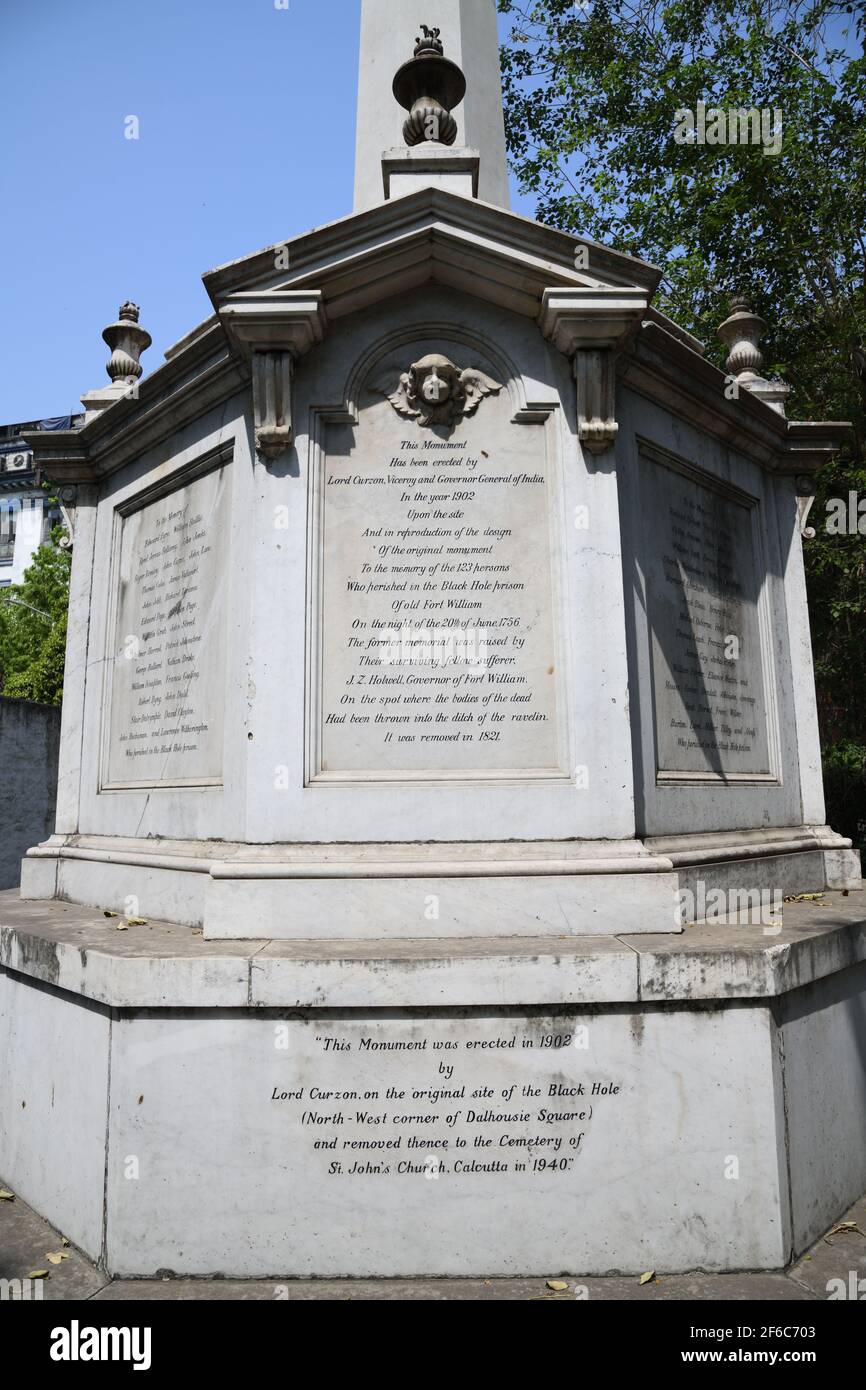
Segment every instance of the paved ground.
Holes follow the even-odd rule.
[[[827,1301],[829,1280],[840,1279],[850,1288],[852,1271],[866,1282],[866,1195],[841,1220],[853,1222],[860,1230],[835,1228],[816,1243],[808,1255],[787,1271],[716,1274],[667,1275],[660,1269],[652,1281],[642,1285],[636,1277],[569,1279],[565,1290],[551,1290],[544,1279],[305,1281],[231,1281],[215,1279],[110,1280],[72,1246],[64,1246],[62,1237],[19,1198],[0,1200],[0,1279],[23,1279],[36,1270],[48,1270],[42,1296],[47,1300],[229,1300],[446,1301],[524,1301],[584,1298],[606,1301]],[[46,1256],[63,1252],[68,1257],[54,1265]]]

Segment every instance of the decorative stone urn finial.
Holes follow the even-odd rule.
[[[742,382],[759,377],[764,363],[764,356],[758,345],[767,328],[766,322],[753,312],[747,297],[739,295],[731,299],[730,316],[718,327],[718,336],[729,349],[729,354],[725,365],[728,372]]]
[[[792,389],[782,380],[767,380],[762,374],[765,358],[759,346],[760,340],[767,331],[767,323],[752,310],[749,299],[744,295],[737,295],[731,300],[729,317],[722,323],[717,331],[718,337],[730,350],[725,364],[726,370],[736,383],[761,399],[779,414],[785,415],[785,403]]]
[[[439,29],[430,29],[427,25],[422,26],[423,37],[417,39],[413,58],[398,70],[393,83],[393,93],[399,104],[410,113],[402,129],[406,145],[414,146],[427,142],[450,146],[455,144],[458,124],[450,112],[462,102],[466,92],[466,79],[460,68],[445,57]]]
[[[143,375],[143,369],[140,362],[141,353],[151,345],[152,339],[149,333],[139,326],[139,307],[127,300],[120,307],[118,321],[106,327],[103,333],[103,339],[112,350],[112,355],[105,369],[113,384],[131,385]]]

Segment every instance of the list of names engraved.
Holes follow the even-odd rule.
[[[326,457],[323,480],[321,764],[322,772],[555,771],[557,766],[556,695],[552,600],[549,479],[542,437],[519,427],[485,431],[478,420],[465,422],[456,439],[397,420],[394,426],[369,430],[369,442],[347,454]]]
[[[759,613],[760,583],[755,558],[751,506],[734,496],[663,464],[642,462],[649,471],[644,496],[649,495],[647,581],[647,599],[651,638],[659,771],[675,773],[767,776],[771,770]]]
[[[105,785],[197,784],[220,781],[222,765],[226,570],[224,552],[229,468],[218,467],[122,518]]]

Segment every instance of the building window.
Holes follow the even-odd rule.
[[[53,528],[63,525],[63,517],[58,505],[52,505],[43,512],[41,544],[47,544],[51,542],[51,537]]]
[[[13,558],[17,520],[19,505],[18,500],[6,499],[0,499],[0,563],[11,563]]]

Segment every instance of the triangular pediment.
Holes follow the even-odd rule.
[[[552,289],[639,289],[651,300],[662,274],[647,263],[537,223],[497,207],[432,186],[340,220],[221,267],[202,277],[217,312],[244,296],[307,290],[320,292],[329,321],[431,282],[466,292],[528,317],[538,318],[545,291]]]

